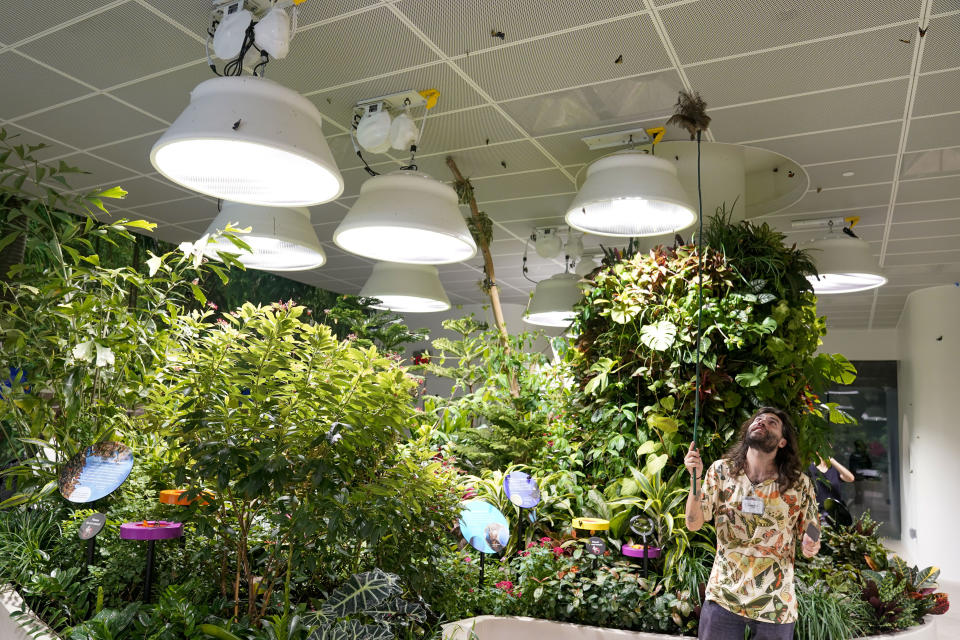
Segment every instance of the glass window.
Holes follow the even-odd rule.
[[[859,375],[853,385],[832,387],[823,400],[837,403],[843,410],[857,420],[856,424],[834,425],[832,442],[835,459],[849,469],[856,476],[853,483],[841,483],[841,497],[855,520],[868,509],[872,518],[881,523],[880,535],[892,539],[900,539],[900,463],[897,390],[897,361],[853,361]]]

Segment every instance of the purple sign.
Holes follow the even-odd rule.
[[[132,468],[134,459],[131,449],[125,445],[117,442],[103,442],[86,448],[66,463],[59,473],[58,483],[61,494],[69,501],[79,503],[91,502],[107,496],[124,483]]]
[[[508,473],[504,477],[504,487],[506,495],[514,505],[524,508],[531,508],[539,504],[541,497],[537,483],[529,474],[518,471]]]
[[[178,522],[158,521],[141,521],[139,522],[129,522],[121,524],[120,535],[121,539],[134,540],[160,540],[165,539],[178,538],[183,535],[183,524]]]
[[[501,553],[506,547],[510,539],[509,525],[504,515],[494,506],[482,500],[470,500],[462,503],[462,508],[459,520],[460,531],[463,536],[474,548],[483,553]]]

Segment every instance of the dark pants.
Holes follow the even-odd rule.
[[[795,623],[779,624],[754,620],[737,615],[723,608],[715,602],[707,600],[704,604],[700,615],[698,636],[699,640],[744,640],[745,628],[750,627],[750,640],[793,640]]]

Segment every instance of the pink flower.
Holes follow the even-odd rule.
[[[512,591],[514,584],[510,581],[505,580],[495,584],[495,587],[508,592]]]
[[[564,554],[564,550],[563,548],[558,546],[554,546],[552,550],[556,557],[560,557]]]
[[[549,537],[545,536],[540,538],[540,542],[544,543],[551,542],[552,539]]]
[[[207,306],[212,309],[217,311],[218,307],[213,301],[208,301]]]
[[[467,556],[463,558],[465,563],[470,563],[471,561],[471,557]]]
[[[528,551],[519,551],[518,554],[521,557],[525,557],[529,556],[530,552]]]
[[[349,333],[347,337],[347,340],[351,341],[355,341],[358,337],[357,334],[353,333]]]
[[[531,541],[532,542],[527,543],[526,548],[529,549],[537,546],[536,543]]]

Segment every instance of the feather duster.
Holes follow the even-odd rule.
[[[707,129],[712,119],[706,113],[706,104],[697,91],[692,92],[680,91],[673,116],[667,121],[666,125],[674,125],[686,129],[690,134],[690,139],[694,140],[698,131],[703,131]]]

